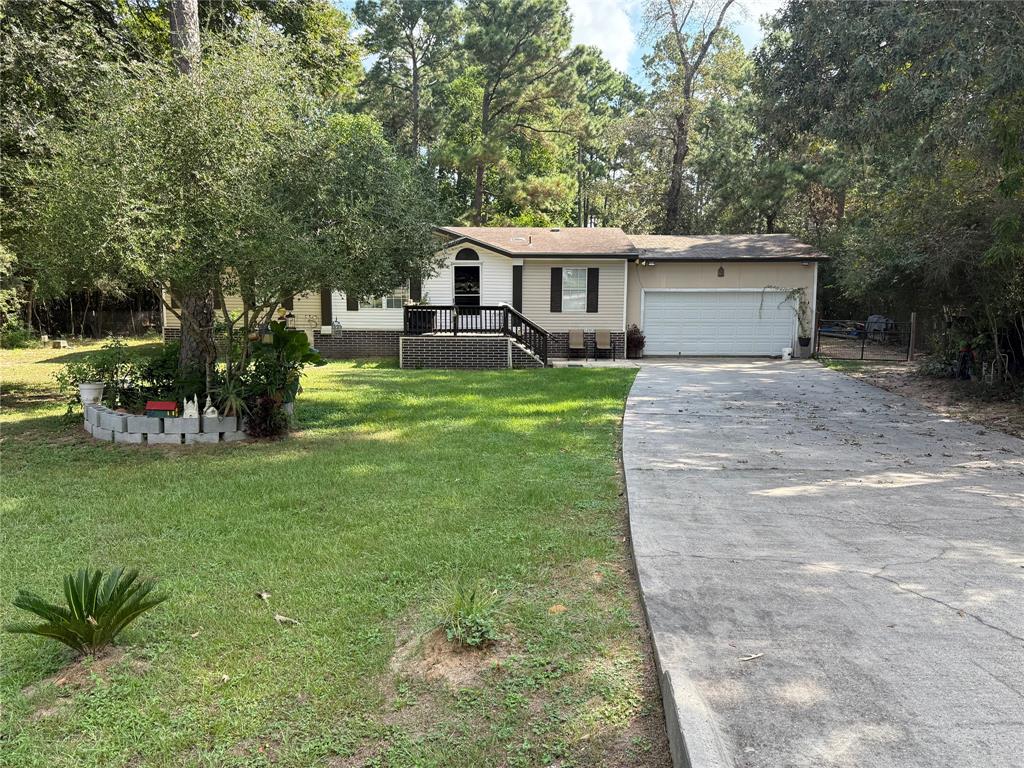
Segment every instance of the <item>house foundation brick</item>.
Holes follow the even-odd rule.
[[[404,336],[401,343],[401,367],[409,369],[501,369],[510,367],[510,341],[507,337],[487,336],[424,336]]]
[[[517,344],[513,342],[511,345],[512,359],[512,367],[517,369],[534,368],[544,367],[543,363],[536,357],[522,348]]]
[[[338,359],[365,357],[397,357],[399,353],[399,340],[402,336],[402,332],[397,330],[357,330],[335,329],[332,334],[323,334],[317,330],[313,330],[313,345],[323,357]]]
[[[181,335],[181,328],[165,328],[163,330],[163,339],[165,343],[175,341],[180,341]]]

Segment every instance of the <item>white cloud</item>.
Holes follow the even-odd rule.
[[[624,73],[629,69],[631,55],[637,43],[630,16],[630,12],[635,3],[634,0],[569,0],[569,5],[573,18],[573,43],[595,46],[601,50],[612,66]]]
[[[759,44],[763,38],[763,31],[760,27],[759,20],[762,16],[772,15],[785,4],[785,0],[741,0],[737,5],[737,11],[729,11],[733,29],[740,37],[747,51],[751,50]]]

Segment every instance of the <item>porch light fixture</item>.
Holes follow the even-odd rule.
[[[290,329],[295,329],[295,316],[293,312],[289,312],[284,316],[286,323],[286,327]]]
[[[721,278],[725,276],[725,270],[723,265],[718,268],[717,275],[720,279]]]

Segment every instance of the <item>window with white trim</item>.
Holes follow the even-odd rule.
[[[410,298],[410,288],[408,282],[405,285],[384,296],[360,300],[359,305],[359,309],[379,309],[383,308],[392,309],[399,309],[403,307]]]
[[[562,311],[586,311],[587,305],[587,268],[562,268]]]

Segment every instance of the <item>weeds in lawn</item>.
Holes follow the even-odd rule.
[[[480,581],[468,581],[457,576],[446,585],[439,606],[439,625],[444,631],[448,640],[469,647],[481,647],[499,640],[497,625],[500,601],[496,591],[488,591]]]
[[[142,614],[165,600],[167,595],[152,594],[155,583],[149,580],[138,580],[138,572],[134,570],[125,573],[120,567],[111,571],[104,580],[102,571],[97,570],[91,573],[84,569],[64,577],[64,591],[67,607],[53,604],[30,592],[20,589],[13,602],[16,607],[29,611],[45,620],[42,624],[12,624],[5,627],[8,632],[37,635],[57,640],[78,652],[96,654],[108,646],[124,628]]]

